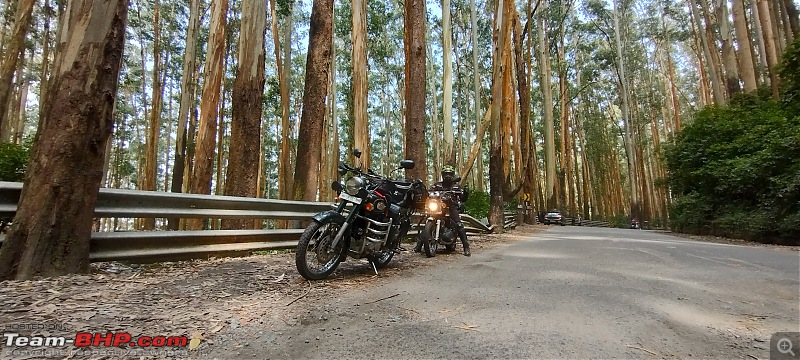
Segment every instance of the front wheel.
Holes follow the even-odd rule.
[[[341,228],[342,224],[337,222],[332,219],[327,219],[321,223],[313,222],[306,228],[299,241],[296,253],[296,266],[299,273],[305,278],[309,280],[320,280],[326,278],[335,270],[346,255],[344,238],[340,240],[335,249],[331,248],[332,243],[336,235]]]
[[[428,221],[419,236],[421,236],[425,253],[427,257],[435,257],[437,253],[438,247],[438,239],[434,239],[436,223],[432,221]]]

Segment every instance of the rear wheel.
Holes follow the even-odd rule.
[[[432,221],[428,221],[420,235],[422,238],[425,254],[429,257],[435,257],[438,249],[438,239],[434,239],[435,232],[436,228],[436,223]]]
[[[343,225],[331,219],[327,219],[321,223],[313,222],[306,228],[299,241],[296,253],[296,266],[299,273],[305,278],[309,280],[318,280],[326,278],[335,271],[335,270],[346,255],[344,238],[340,240],[335,249],[331,247],[333,240]]]

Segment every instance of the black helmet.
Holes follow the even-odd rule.
[[[442,168],[441,173],[441,175],[444,182],[450,183],[454,180],[455,176],[455,168],[451,165],[446,165]]]

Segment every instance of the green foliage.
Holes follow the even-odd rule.
[[[608,222],[608,226],[614,228],[629,228],[631,223],[630,219],[625,215],[619,214],[621,215],[616,215],[608,217],[605,221]]]
[[[488,214],[490,209],[490,197],[489,193],[481,191],[471,191],[468,199],[465,204],[465,213],[477,219],[488,218]]]
[[[19,145],[11,143],[0,143],[0,181],[7,181],[18,182],[23,180],[27,163],[29,158],[30,150],[30,144]]]
[[[670,186],[676,197],[671,210],[671,226],[678,231],[742,238],[765,242],[798,242],[800,236],[800,175],[800,117],[791,117],[786,109],[779,103],[763,96],[740,96],[728,107],[709,107],[699,112],[694,123],[684,128],[677,136],[674,143],[665,147]]]
[[[781,78],[782,96],[782,100],[788,111],[791,116],[800,116],[800,37],[797,37],[795,40],[783,54],[779,70],[779,74]]]

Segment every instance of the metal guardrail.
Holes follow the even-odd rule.
[[[139,262],[168,261],[226,255],[263,250],[294,249],[304,229],[260,229],[256,230],[141,231],[93,232],[90,241],[90,261],[106,261],[119,260]],[[101,188],[95,208],[95,218],[210,218],[214,219],[233,218],[297,220],[308,220],[314,213],[331,209],[331,203],[248,198],[225,196],[189,194]],[[9,220],[15,215],[23,183],[0,182],[0,217]],[[474,234],[491,232],[493,228],[464,213],[462,219],[468,233]],[[517,225],[512,213],[506,215],[505,227]],[[416,235],[419,229],[414,229],[408,235]],[[0,245],[5,236],[0,234]]]

